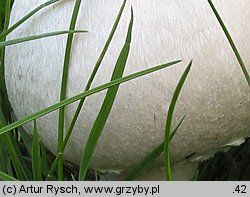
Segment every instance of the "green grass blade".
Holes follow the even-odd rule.
[[[131,172],[126,178],[125,180],[128,181],[132,181],[136,179],[139,175],[152,165],[154,161],[158,158],[163,151],[164,149],[164,143],[162,143],[158,146],[143,159]],[[174,136],[185,118],[185,116],[183,116],[183,117],[179,123],[173,131],[170,136],[170,142]]]
[[[22,159],[20,155],[21,155],[15,142],[15,140],[12,134],[13,133],[5,133],[5,134],[1,136],[2,141],[4,146],[4,151],[5,149],[8,153],[11,159],[11,163],[13,164],[13,169],[14,167],[15,173],[16,175],[19,180],[28,180],[28,177],[26,173],[25,175],[25,171],[23,167],[24,166],[25,168],[25,166]],[[3,127],[3,124],[2,121],[0,127]],[[3,117],[3,121],[5,125],[6,119],[5,121]],[[7,159],[5,162],[9,160],[6,158]],[[5,166],[8,167],[8,164]]]
[[[19,155],[16,151],[12,142],[14,142],[11,139],[10,133],[7,133],[3,135],[2,138],[5,144],[6,148],[8,151],[10,155],[11,159],[15,172],[16,175],[19,180],[28,180],[28,177],[23,174],[24,170],[22,168],[22,164],[18,155]]]
[[[3,32],[8,29],[10,18],[11,4],[11,0],[7,0],[6,2],[5,13],[5,18]],[[1,40],[2,40],[1,36],[0,39]]]
[[[2,150],[4,150],[8,153],[14,168],[16,176],[17,176],[19,180],[31,180],[31,176],[32,177],[28,167],[26,163],[23,159],[22,155],[19,148],[18,143],[13,134],[14,133],[5,133],[5,134],[1,136],[2,143],[1,141],[2,146],[4,146]],[[6,154],[3,154],[2,157],[5,157],[6,161],[5,161],[6,165],[6,167],[5,165],[7,171],[11,170],[10,163],[6,163],[9,159],[8,159]],[[0,127],[3,127],[3,123],[1,123]],[[5,120],[2,121],[6,122]]]
[[[0,180],[5,181],[18,181],[18,180],[11,176],[1,171],[0,172]]]
[[[21,38],[5,41],[0,42],[0,48],[1,48],[12,45],[21,43],[30,41],[44,38],[49,37],[56,36],[64,34],[68,34],[71,35],[75,33],[85,33],[88,31],[82,30],[71,30],[69,31],[60,31],[52,32],[41,34],[29,36]]]
[[[1,94],[0,95],[1,103],[1,107],[3,111],[4,115],[6,115],[7,116],[4,118],[8,119],[9,118],[7,110],[7,106],[8,106],[6,102],[7,100],[7,92],[5,86],[4,69],[5,53],[5,49],[0,47],[0,90]],[[8,28],[9,24],[10,16],[11,4],[11,0],[6,0],[5,3],[5,18],[3,30],[4,31]],[[0,39],[0,41],[4,41],[6,39],[4,38],[2,39]]]
[[[44,146],[42,142],[40,143],[41,149],[41,157],[42,173],[45,178],[49,172],[49,162],[48,157],[45,146]]]
[[[5,173],[7,170],[6,160],[7,162],[8,160],[8,155],[6,149],[5,144],[2,137],[0,137],[0,170],[3,170]],[[6,124],[6,120],[4,116],[4,114],[1,107],[2,105],[2,100],[0,96],[0,124],[2,128],[4,124],[5,126]]]
[[[13,177],[15,177],[14,174],[12,166],[12,162],[11,162],[10,158],[6,160],[7,162],[7,174]],[[6,171],[5,170],[5,172],[6,172]]]
[[[5,145],[3,141],[3,139],[4,138],[0,137],[0,156],[1,154],[0,159],[0,169],[5,172],[6,172],[8,167],[6,166],[8,165],[6,161],[8,161],[8,156]]]
[[[170,137],[170,142],[175,135],[181,125],[184,120],[186,116],[187,115],[184,115],[174,130],[171,132]]]
[[[122,14],[126,3],[126,0],[124,0],[124,1],[120,9],[110,34],[100,55],[89,78],[89,79],[85,88],[85,91],[89,90],[97,72],[105,55],[113,37],[116,30]],[[64,150],[69,140],[74,127],[78,117],[80,113],[85,100],[85,98],[84,98],[82,99],[81,99],[78,105],[76,110],[69,127],[66,134],[63,144],[63,150]]]
[[[37,128],[37,124],[35,119],[34,122],[34,129],[33,136],[32,153],[32,168],[34,181],[40,181],[42,180],[42,176],[41,159],[41,154],[39,140]]]
[[[70,58],[73,41],[73,34],[69,34],[67,40],[66,48],[65,53],[63,69],[61,84],[60,101],[62,101],[66,98],[68,75]],[[59,114],[58,133],[58,153],[62,154],[62,156],[59,161],[58,166],[58,180],[62,180],[63,178],[63,154],[64,126],[64,122],[65,108],[64,106],[59,109]],[[69,28],[71,31],[75,29],[77,19],[81,3],[81,0],[76,0],[73,12],[71,19],[70,26]]]
[[[86,86],[85,90],[88,90],[90,87],[94,79],[97,72],[104,57],[110,44],[116,30],[120,20],[122,14],[124,10],[125,5],[127,0],[124,0],[122,5],[120,9],[114,24],[108,38],[100,55],[95,65],[92,73],[91,74]]]
[[[60,108],[60,107],[68,105],[79,100],[83,98],[99,92],[111,87],[112,87],[118,84],[121,84],[139,77],[158,71],[167,67],[172,66],[182,61],[178,60],[176,61],[175,61],[160,65],[141,71],[135,73],[112,81],[99,86],[84,92],[72,97],[66,99],[40,111],[36,112],[25,117],[2,128],[0,128],[0,136],[7,132],[24,124],[33,121],[33,120],[43,116]]]
[[[47,175],[46,180],[47,181],[51,180],[51,179],[56,168],[58,164],[58,163],[60,160],[62,156],[62,154],[58,153],[57,154],[57,155],[49,171]]]
[[[20,126],[18,129],[20,136],[20,137],[22,140],[24,144],[26,149],[31,156],[32,154],[32,146],[33,140],[31,136]]]
[[[8,16],[7,19],[8,21],[5,22],[5,25],[7,22],[8,25],[7,25],[4,26],[6,27],[4,31],[0,35],[0,40],[5,39],[5,37],[9,34],[19,26],[32,16],[40,10],[46,7],[59,1],[62,1],[60,0],[50,0],[39,6],[26,15],[18,21],[8,29],[6,28],[8,27],[9,24],[9,18]],[[8,5],[8,3],[10,8],[10,4],[8,2],[7,6]],[[8,14],[6,14],[6,16],[10,15]],[[4,13],[8,13],[7,11]],[[7,1],[10,2],[10,0]]]
[[[9,145],[8,145],[11,158],[12,162],[14,157],[15,157],[15,159],[18,163],[20,165],[20,169],[21,169],[24,176],[25,180],[32,180],[32,174],[28,165],[26,161],[25,161],[20,149],[19,142],[18,140],[17,142],[11,133],[5,133],[10,135],[7,135]]]
[[[165,128],[164,147],[164,161],[166,173],[166,176],[167,180],[171,181],[172,179],[171,165],[170,163],[169,146],[170,142],[171,130],[172,119],[176,103],[179,95],[186,79],[191,68],[192,62],[193,61],[191,61],[185,70],[181,78],[178,83],[172,98],[170,103],[167,115]]]
[[[83,181],[85,178],[88,168],[91,159],[93,155],[98,142],[100,136],[107,120],[110,112],[112,108],[116,95],[118,91],[119,85],[115,86],[111,87],[113,88],[109,88],[107,92],[103,103],[96,119],[93,125],[88,138],[83,154],[80,165],[79,180]],[[119,78],[122,77],[125,67],[129,53],[132,33],[133,19],[133,12],[131,7],[131,18],[125,43],[122,49],[115,66],[111,79],[111,81]]]
[[[217,19],[225,34],[230,44],[233,51],[234,52],[237,59],[240,65],[244,75],[246,79],[249,86],[250,86],[250,77],[246,67],[234,42],[231,36],[224,23],[215,7],[211,0],[208,0],[208,2],[214,13]]]
[[[28,134],[22,126],[21,125],[18,129],[19,135],[20,135],[20,139],[22,140],[24,144],[26,149],[31,156],[32,154],[32,148],[33,140],[31,136],[31,135]],[[11,115],[11,119],[12,121],[10,122],[13,122],[17,120],[17,119],[14,113],[12,111]]]
[[[164,147],[164,143],[162,143],[158,146],[143,159],[133,170],[126,178],[125,180],[128,181],[132,181],[134,180],[143,172],[149,167],[153,164],[153,163],[160,155],[163,151]]]
[[[194,181],[198,181],[199,175],[199,170],[196,170],[196,171],[192,179],[190,180]]]
[[[124,0],[124,1],[120,9],[115,22],[113,26],[110,34],[100,55],[94,67],[93,72],[92,72],[85,88],[85,91],[89,90],[90,87],[103,59],[109,46],[114,34],[116,30],[122,14],[126,3],[126,0]],[[63,151],[64,151],[69,140],[74,127],[83,105],[86,97],[85,97],[81,99],[78,105],[75,113],[73,117],[69,127],[66,133],[66,135],[63,142]],[[57,165],[59,155],[57,155],[56,159],[55,159],[49,172],[47,178],[49,181],[51,176],[54,171],[56,163]]]
[[[4,9],[6,6],[6,2],[4,1],[0,1],[0,35],[3,30],[5,15],[5,9]]]

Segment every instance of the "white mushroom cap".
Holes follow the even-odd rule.
[[[178,132],[171,143],[171,159],[174,164],[185,161],[191,155],[193,160],[200,160],[227,145],[240,142],[250,134],[250,94],[248,85],[232,50],[209,5],[206,0],[166,0],[153,1],[145,0],[136,1],[128,0],[120,24],[95,80],[93,87],[109,81],[114,66],[125,39],[130,16],[130,4],[134,10],[134,22],[131,49],[126,68],[125,75],[163,63],[183,58],[183,63],[121,85],[115,102],[109,118],[106,124],[90,167],[102,170],[127,170],[132,168],[140,161],[154,148],[163,141],[166,112],[176,85],[188,62],[193,58],[193,66],[179,98],[174,116],[173,128],[185,114],[185,119]],[[9,98],[16,115],[20,118],[45,108],[59,101],[61,78],[66,40],[66,36],[59,36],[25,43],[6,48],[6,66],[5,70],[6,82]],[[121,5],[122,1],[105,0],[101,1],[86,1],[82,2],[77,28],[89,30],[87,34],[79,34],[75,36],[71,59],[67,92],[68,97],[75,95],[83,91],[85,84],[111,30],[113,24]],[[231,34],[246,64],[250,66],[250,34],[250,2],[246,0],[237,1],[233,0],[213,0]],[[74,1],[65,0],[39,12],[11,34],[8,39],[16,38],[41,33],[68,29],[72,12]],[[100,108],[105,92],[101,92],[87,99],[65,153],[65,159],[74,163],[79,163],[82,151],[93,123]],[[57,147],[58,112],[54,112],[38,120],[39,132],[42,140],[51,151],[56,153]],[[12,10],[11,20],[12,24],[46,0],[16,0]],[[73,104],[67,107],[65,128],[67,128],[73,116],[77,104]],[[27,124],[25,128],[32,133],[32,124]],[[159,159],[157,165],[160,169],[163,165],[163,160]]]

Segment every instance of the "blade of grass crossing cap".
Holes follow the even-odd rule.
[[[248,72],[244,62],[231,36],[228,30],[220,16],[212,1],[210,0],[208,0],[208,2],[214,13],[219,23],[222,28],[224,33],[225,33],[226,37],[227,38],[236,57],[239,63],[244,75],[249,86],[250,86],[250,79],[249,72]]]
[[[171,129],[172,120],[174,112],[174,111],[177,101],[179,95],[186,79],[191,68],[192,62],[193,61],[191,61],[185,70],[178,83],[175,90],[170,103],[167,115],[165,127],[164,147],[164,161],[166,173],[166,179],[170,181],[172,180],[172,176],[170,158],[170,152],[169,147],[170,143]]]
[[[88,168],[91,159],[93,155],[99,139],[110,112],[112,108],[116,95],[118,91],[119,85],[118,85],[108,89],[103,103],[95,121],[90,132],[83,154],[81,161],[80,168],[79,176],[79,180],[83,181],[85,178]],[[115,66],[111,79],[111,81],[119,78],[122,77],[126,64],[129,53],[132,33],[133,21],[133,11],[131,7],[131,17],[129,25],[125,43],[121,51]]]

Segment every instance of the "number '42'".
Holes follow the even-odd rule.
[[[246,185],[237,185],[233,193],[241,193],[242,194],[247,193],[246,190],[247,189]]]

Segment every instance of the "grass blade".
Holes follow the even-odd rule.
[[[96,63],[92,72],[85,88],[85,91],[89,90],[89,89],[98,70],[103,59],[110,44],[114,34],[116,30],[122,14],[126,3],[126,0],[124,0],[124,1],[121,7],[117,16],[114,24],[108,38],[102,51]],[[63,143],[63,151],[64,151],[69,140],[78,117],[80,113],[86,97],[85,97],[81,99],[78,105],[74,115],[65,136]],[[53,163],[48,175],[47,176],[48,181],[52,175],[51,175],[54,171],[55,164],[59,161],[58,160],[59,155],[57,155],[57,156]]]
[[[6,160],[7,161],[9,160],[7,159],[8,157],[6,153],[4,143],[2,137],[0,137],[0,155],[1,155],[0,159],[0,163],[1,171],[2,169],[5,173],[7,170]]]
[[[32,153],[32,168],[34,181],[40,181],[42,180],[41,165],[41,154],[39,140],[37,128],[36,120],[34,120],[34,129],[33,136]]]
[[[246,79],[249,86],[250,86],[250,77],[246,67],[244,63],[242,57],[241,59],[240,53],[239,53],[237,48],[231,36],[224,23],[215,7],[211,0],[208,0],[208,2],[214,13],[217,19],[225,34],[230,44],[233,51],[234,52],[237,59],[240,65],[244,75]]]
[[[50,0],[39,6],[26,15],[18,21],[8,29],[7,30],[8,25],[5,25],[6,28],[5,29],[2,33],[1,35],[0,33],[0,40],[5,39],[5,37],[9,34],[19,26],[32,16],[40,10],[46,7],[59,1],[62,1],[60,0]],[[7,11],[5,12],[7,17],[6,17],[8,21],[4,22],[8,24],[9,24],[9,18],[11,17],[8,17],[10,12],[9,11],[7,12]],[[12,1],[8,0],[9,7],[10,9],[10,2]]]
[[[51,167],[50,168],[50,169],[47,175],[46,180],[47,181],[51,180],[52,176],[52,175],[54,172],[58,164],[58,163],[60,160],[62,156],[63,155],[59,152],[58,154],[57,152],[57,155]]]
[[[125,180],[128,181],[132,181],[134,180],[143,172],[149,167],[153,164],[153,163],[160,155],[163,152],[164,148],[164,142],[158,146],[143,159],[131,172],[126,178]],[[182,123],[184,121],[185,117],[184,115],[183,117],[179,123],[173,131],[170,136],[170,142],[174,136]]]
[[[125,180],[128,181],[132,181],[134,180],[143,172],[149,167],[153,164],[153,163],[160,155],[163,151],[164,147],[164,143],[162,143],[158,146],[143,159],[133,170],[126,178]]]
[[[124,1],[120,9],[117,17],[115,22],[113,26],[110,34],[100,55],[89,78],[89,79],[85,88],[85,91],[89,90],[97,72],[104,57],[110,44],[114,34],[116,30],[122,14],[126,3],[126,0],[124,0]],[[76,110],[69,127],[66,134],[63,144],[63,150],[64,150],[68,142],[74,127],[78,117],[80,113],[85,100],[85,98],[84,98],[82,99],[81,99],[78,105]]]
[[[5,134],[1,136],[1,145],[3,149],[0,151],[5,151],[8,153],[1,154],[1,157],[5,158],[7,160],[3,161],[6,165],[5,166],[5,170],[13,172],[12,171],[11,163],[12,163],[15,170],[15,174],[16,174],[19,180],[31,180],[31,174],[27,165],[23,158],[18,145],[19,141],[17,141],[16,137],[18,138],[17,136],[15,137],[13,133],[9,132],[11,133],[5,133]],[[0,127],[4,127],[2,126],[6,124],[6,121],[4,117],[3,116],[0,125]],[[10,160],[9,159],[8,157],[10,157],[11,161],[10,163],[6,161]]]
[[[3,140],[3,138],[1,135],[0,140],[0,163],[1,171],[2,169],[5,173],[7,170],[6,160],[7,162],[8,160],[8,155],[7,153],[5,144]],[[6,125],[6,121],[7,122],[4,116],[4,114],[2,110],[2,100],[0,97],[0,124],[2,128],[4,124],[5,125]]]
[[[11,176],[1,171],[0,172],[0,180],[5,181],[18,181],[18,180]]]
[[[4,1],[0,1],[0,35],[2,33],[4,24],[5,14],[5,9],[4,9],[6,6],[6,2]]]
[[[17,153],[10,135],[10,133],[7,133],[3,135],[2,138],[5,144],[7,150],[10,155],[11,159],[16,175],[19,180],[28,180],[27,174],[26,176],[22,173],[26,170],[23,169],[22,162],[20,160],[19,153]]]
[[[70,59],[70,55],[72,47],[73,39],[73,34],[69,34],[67,40],[66,48],[65,53],[63,70],[61,84],[60,101],[63,101],[66,97],[67,86],[68,78],[69,65]],[[58,166],[58,180],[62,180],[63,178],[63,154],[64,126],[64,122],[65,108],[64,106],[59,109],[59,114],[58,133],[58,153],[62,154],[62,156],[59,161]],[[69,28],[71,31],[75,29],[77,19],[81,3],[81,0],[76,0],[73,12],[71,19],[70,26]]]
[[[10,118],[9,117],[8,115],[9,115],[6,109],[7,107],[8,106],[6,100],[7,102],[7,92],[5,86],[4,69],[5,53],[5,49],[0,47],[0,90],[1,94],[0,95],[1,103],[1,107],[3,111],[4,115],[6,115],[6,119]],[[10,16],[11,4],[11,0],[6,0],[5,3],[5,19],[3,29],[4,32],[8,27],[9,25]],[[0,42],[5,40],[5,38],[1,39],[0,38]]]
[[[30,41],[39,39],[49,37],[65,34],[67,34],[71,35],[75,33],[85,33],[88,31],[82,30],[72,30],[68,31],[60,31],[52,32],[41,34],[29,36],[21,38],[5,41],[0,42],[0,48],[1,48],[12,45],[21,43]]]
[[[13,177],[15,177],[14,174],[12,166],[12,163],[10,159],[5,160],[7,161],[7,174]],[[6,171],[5,170],[5,172],[6,172]]]
[[[3,31],[4,33],[5,29],[6,31],[9,25],[10,18],[11,4],[11,0],[7,0],[6,2],[5,11],[5,19],[4,24]],[[0,39],[1,40],[2,40],[1,36]]]
[[[171,165],[170,163],[169,146],[170,142],[171,130],[172,119],[175,107],[178,97],[186,79],[191,68],[192,62],[193,61],[191,61],[185,70],[181,78],[178,83],[172,98],[170,103],[167,115],[165,129],[164,148],[164,161],[165,165],[166,175],[167,180],[171,181],[172,179]]]
[[[0,136],[7,132],[24,124],[32,121],[47,114],[56,110],[63,106],[65,106],[77,101],[83,98],[99,92],[111,87],[112,87],[118,84],[121,84],[134,79],[157,71],[176,64],[181,62],[181,60],[176,60],[178,61],[175,61],[160,65],[141,71],[135,73],[118,79],[112,81],[96,87],[72,97],[66,99],[40,111],[36,112],[25,117],[2,128],[0,128]]]
[[[20,137],[24,144],[26,149],[31,156],[32,154],[32,146],[33,140],[31,136],[23,129],[25,128],[19,127],[18,129],[20,136]]]
[[[80,168],[79,176],[79,180],[83,181],[85,178],[88,169],[89,163],[91,159],[97,145],[98,141],[108,117],[113,105],[116,95],[118,91],[119,85],[115,86],[111,87],[113,88],[109,88],[107,92],[103,103],[96,119],[94,124],[93,125],[88,138],[83,154],[81,161]],[[133,11],[131,7],[131,19],[130,21],[126,39],[125,43],[122,49],[115,66],[111,79],[111,81],[119,78],[122,77],[125,67],[129,53],[132,33],[133,19]]]
[[[46,177],[49,171],[49,162],[47,153],[44,145],[42,144],[44,143],[40,143],[41,149],[41,157],[42,173],[44,177]]]
[[[28,134],[22,126],[21,125],[18,129],[19,135],[20,135],[20,139],[22,140],[24,144],[26,149],[31,156],[32,154],[32,148],[33,140],[31,136],[31,135]],[[13,111],[11,114],[11,119],[12,121],[10,122],[13,122],[17,120],[16,116],[15,115]]]

